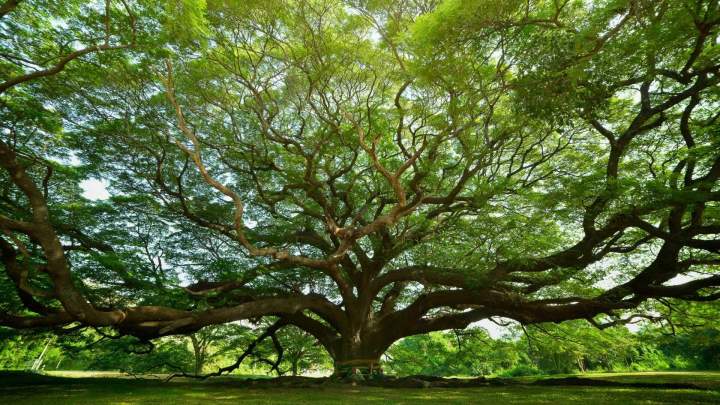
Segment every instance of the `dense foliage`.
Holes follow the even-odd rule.
[[[87,371],[117,371],[130,374],[154,374],[201,375],[212,372],[233,362],[255,338],[250,328],[233,325],[206,328],[201,332],[185,337],[172,336],[159,339],[150,344],[128,336],[113,336],[103,335],[91,330],[78,331],[58,336],[51,333],[21,333],[5,331],[0,342],[0,369],[39,371],[64,370]],[[258,346],[250,359],[235,371],[247,375],[278,375],[325,374],[332,369],[332,363],[324,350],[314,339],[295,328],[285,328],[277,337],[283,349],[280,354],[270,341]]]
[[[712,302],[720,297],[720,110],[720,7],[716,0],[421,0],[153,1],[127,0],[43,2],[7,0],[0,9],[0,325],[16,329],[40,329],[61,334],[84,327],[109,336],[122,335],[146,345],[160,336],[191,335],[195,355],[205,353],[217,325],[249,320],[263,326],[243,342],[276,370],[282,365],[261,353],[268,344],[279,352],[285,335],[292,370],[304,367],[301,359],[317,347],[306,340],[310,335],[329,354],[339,375],[355,368],[374,371],[386,350],[403,337],[463,328],[481,319],[511,319],[536,332],[531,325],[583,319],[599,328],[631,322],[692,302]],[[560,370],[573,360],[581,368],[620,361],[599,353],[583,358],[582,349],[565,342],[563,358],[547,358],[541,351],[551,334],[529,339],[528,366]],[[603,350],[611,338],[567,325],[553,333],[588,332],[576,338]],[[111,197],[91,201],[82,195],[87,180],[103,181]],[[405,340],[401,345],[432,345],[448,336],[441,333]],[[472,366],[474,374],[499,367],[489,360]],[[668,353],[681,348],[671,341],[658,349]],[[703,339],[701,330],[687,339]]]
[[[692,306],[688,308],[676,308],[678,317],[668,316],[655,323],[636,326],[636,333],[624,327],[616,327],[600,330],[582,321],[571,321],[560,324],[541,324],[511,328],[509,335],[493,339],[482,329],[457,330],[410,337],[395,344],[388,352],[388,367],[393,372],[406,375],[420,374],[450,376],[454,375],[469,376],[487,375],[518,376],[541,374],[578,373],[598,371],[712,370],[720,370],[720,330],[717,323],[717,305],[705,308]]]
[[[600,330],[582,321],[571,321],[559,325],[551,324],[530,325],[525,328],[515,325],[504,328],[506,335],[493,338],[482,328],[436,332],[406,338],[391,346],[382,362],[385,371],[398,375],[476,376],[496,376],[509,377],[548,374],[605,371],[720,370],[720,329],[715,322],[706,323],[695,313],[684,313],[684,318],[693,320],[691,324],[661,322],[644,325],[634,333],[622,326]],[[65,336],[14,334],[5,336],[0,351],[0,369],[30,369],[35,363],[39,370],[102,370],[132,373],[176,373],[199,374],[211,372],[232,362],[253,338],[249,329],[237,326],[225,326],[201,332],[201,336],[186,338],[169,337],[158,340],[152,348],[128,337],[113,339],[86,332]],[[332,369],[330,358],[315,341],[295,328],[288,328],[278,337],[285,351],[277,369],[271,368],[278,356],[272,344],[261,345],[256,356],[234,372],[246,375],[327,375]],[[205,353],[198,352],[192,340],[206,341]]]

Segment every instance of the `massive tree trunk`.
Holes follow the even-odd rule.
[[[334,369],[333,377],[341,377],[356,376],[365,378],[383,374],[380,362],[380,357],[387,348],[362,341],[357,341],[352,343],[341,344],[337,350],[333,353]]]

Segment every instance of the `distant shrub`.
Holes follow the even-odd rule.
[[[536,368],[532,366],[526,365],[519,365],[507,370],[500,374],[501,376],[506,377],[513,377],[530,376],[542,374],[542,372]]]
[[[694,368],[694,363],[692,360],[685,357],[681,355],[677,355],[669,360],[671,369],[683,370],[690,369]]]
[[[665,370],[671,367],[670,366],[667,356],[661,351],[651,346],[643,346],[639,357],[632,365],[631,369],[635,371],[648,371]]]

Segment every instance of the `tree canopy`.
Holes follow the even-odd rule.
[[[484,318],[509,318],[525,325],[583,319],[600,328],[655,315],[649,305],[669,300],[712,301],[720,297],[720,241],[719,6],[717,0],[482,0],[462,1],[306,0],[233,2],[174,0],[162,3],[133,0],[47,2],[6,0],[0,7],[0,167],[0,256],[6,277],[1,278],[0,325],[16,328],[105,328],[147,340],[166,335],[193,333],[207,326],[249,319],[272,318],[274,329],[292,325],[314,336],[333,358],[338,373],[350,366],[376,368],[381,353],[405,336],[466,327]],[[83,198],[82,183],[90,179],[105,181],[111,197],[98,200]]]

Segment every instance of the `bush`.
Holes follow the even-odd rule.
[[[510,369],[505,371],[500,374],[500,376],[505,377],[517,377],[539,375],[543,373],[535,367],[527,365],[518,365]]]

